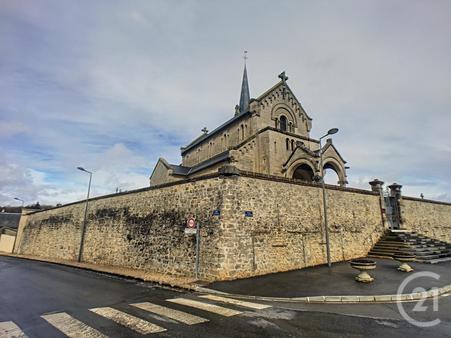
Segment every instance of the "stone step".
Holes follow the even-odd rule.
[[[377,244],[373,247],[375,248],[387,250],[409,250],[413,249],[411,247],[399,246],[395,246],[383,245]]]
[[[418,257],[419,260],[430,260],[442,258],[448,257],[447,255],[433,254],[432,255],[422,256]]]
[[[368,253],[367,257],[370,258],[388,259],[394,259],[390,256],[387,256],[374,254]]]
[[[423,257],[433,255],[440,255],[444,254],[445,255],[449,253],[450,252],[437,251],[433,251],[419,252],[413,251],[414,254],[418,257]]]
[[[424,252],[432,250],[439,250],[443,251],[450,250],[445,247],[441,246],[436,246],[438,247],[417,247],[411,248],[414,250],[420,252]]]
[[[451,261],[451,257],[443,257],[445,258],[441,258],[429,260],[417,260],[417,262],[432,264],[435,264],[443,262]]]
[[[392,246],[398,246],[396,247],[402,246],[407,247],[410,246],[406,243],[402,242],[388,241],[384,241],[382,240],[377,243],[378,244]]]
[[[367,255],[370,257],[392,258],[393,255],[403,252],[410,252],[414,254],[418,262],[438,262],[447,261],[451,256],[451,244],[410,231],[404,230],[402,231],[390,231],[377,242]]]
[[[373,250],[368,253],[368,254],[375,255],[377,255],[387,257],[394,257],[392,256],[396,254],[395,252],[389,252],[373,251]]]

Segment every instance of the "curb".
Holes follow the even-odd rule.
[[[251,300],[257,300],[271,302],[305,303],[314,304],[346,304],[369,303],[386,303],[409,302],[414,302],[425,299],[437,297],[451,292],[451,284],[450,284],[440,288],[433,288],[424,292],[405,294],[375,295],[370,296],[366,295],[327,296],[291,297],[293,298],[257,296],[234,294],[219,291],[212,289],[201,287],[196,287],[196,291],[203,294],[216,294],[227,297]]]

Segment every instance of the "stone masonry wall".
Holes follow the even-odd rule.
[[[171,185],[157,189],[146,189],[142,191],[91,200],[89,204],[89,214],[82,261],[93,263],[128,267],[176,275],[192,276],[194,272],[195,258],[195,236],[185,235],[184,229],[187,216],[194,213],[202,226],[201,255],[202,263],[200,273],[201,277],[211,279],[217,275],[219,256],[219,246],[218,217],[211,216],[214,209],[220,209],[222,203],[221,186],[223,182],[219,177],[191,182]],[[21,230],[21,238],[18,253],[22,254],[70,260],[76,260],[78,256],[85,203],[81,202],[46,211],[29,214],[26,223]]]
[[[105,265],[116,265],[181,276],[194,276],[195,242],[194,236],[187,236],[183,233],[187,216],[194,213],[202,226],[201,234],[200,277],[209,280],[233,279],[301,268],[326,263],[326,253],[322,205],[322,190],[318,185],[293,182],[287,179],[242,172],[239,176],[221,176],[214,174],[191,181],[178,182],[131,192],[92,199],[89,204],[89,214],[83,254],[83,261]],[[382,224],[378,194],[368,191],[328,186],[327,191],[329,232],[332,261],[340,261],[365,256],[385,230]],[[85,205],[83,201],[53,209],[29,214],[22,217],[17,240],[17,253],[42,257],[77,260]],[[451,205],[403,198],[403,210],[404,226],[430,236],[450,241]],[[220,216],[211,216],[215,209],[220,210]],[[246,211],[252,212],[252,217],[245,216]]]
[[[223,223],[224,263],[221,278],[231,279],[301,268],[326,263],[325,237],[322,216],[322,191],[320,187],[269,180],[241,176],[226,181],[223,209]],[[328,205],[329,232],[332,261],[339,261],[364,256],[377,241],[384,231],[381,221],[378,195],[368,192],[335,190],[327,189]],[[245,217],[245,211],[252,211],[254,217]]]
[[[403,222],[402,227],[414,231],[432,238],[439,239],[451,243],[451,203],[441,203],[433,201],[422,200],[405,197],[401,201],[401,206]]]

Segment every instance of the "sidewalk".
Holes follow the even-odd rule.
[[[417,278],[408,283],[402,294],[408,294],[418,292],[415,288],[420,287],[426,290],[433,288],[440,288],[451,284],[451,261],[435,265],[418,263],[412,263],[415,272],[404,273],[397,270],[398,262],[392,260],[374,259],[377,263],[377,268],[369,273],[375,278],[374,282],[368,284],[356,282],[353,278],[359,273],[350,267],[348,262],[333,263],[331,270],[325,265],[287,272],[276,273],[262,276],[232,281],[216,282],[206,285],[206,288],[235,295],[241,295],[278,298],[291,298],[325,296],[361,296],[396,295],[399,287],[403,280],[416,272],[426,271],[440,274],[439,280],[429,277],[423,277]]]
[[[291,302],[326,303],[386,302],[405,301],[433,297],[440,294],[451,293],[451,261],[435,265],[418,263],[410,263],[415,271],[410,273],[405,273],[397,271],[398,262],[390,260],[374,259],[377,263],[377,268],[369,273],[375,278],[374,282],[367,284],[355,282],[354,278],[358,272],[350,267],[348,262],[334,263],[331,270],[325,265],[287,272],[283,272],[233,281],[215,282],[204,286],[193,278],[179,277],[143,271],[135,269],[76,262],[63,260],[39,258],[30,256],[0,253],[0,255],[68,266],[103,273],[155,283],[166,286],[204,293],[219,293],[224,296],[247,299],[259,299],[264,301]],[[397,294],[401,282],[416,272],[430,272],[440,275],[439,279],[428,277],[417,278],[408,283],[401,296]],[[433,288],[440,288],[434,291],[422,292]],[[419,287],[423,290],[415,289]]]
[[[172,276],[158,273],[122,267],[114,266],[102,265],[80,262],[81,263],[67,260],[43,258],[39,257],[5,253],[1,252],[0,255],[10,257],[21,259],[35,260],[36,261],[56,264],[78,268],[122,277],[157,283],[164,286],[175,287],[195,291],[197,287],[196,280],[193,278]]]

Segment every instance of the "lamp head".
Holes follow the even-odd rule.
[[[331,135],[336,133],[340,130],[337,128],[334,128],[330,129],[327,133],[327,135]]]

